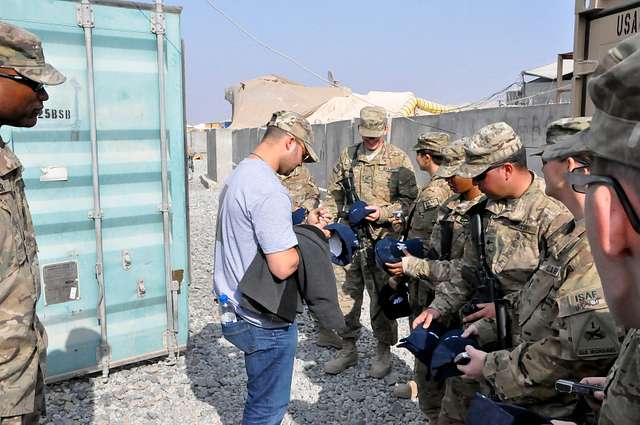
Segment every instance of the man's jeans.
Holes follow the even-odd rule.
[[[248,379],[247,386],[248,393],[243,416],[243,425],[272,425],[280,424],[286,412],[290,398],[291,383],[297,343],[297,327],[295,323],[283,328],[271,329],[259,328],[239,318],[237,322],[229,325],[222,325],[222,331],[225,338],[245,353],[245,367]]]

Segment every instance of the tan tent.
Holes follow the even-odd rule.
[[[264,126],[268,121],[274,111],[283,110],[295,111],[305,116],[309,116],[321,106],[334,97],[342,97],[351,95],[351,90],[345,87],[306,87],[300,84],[275,75],[268,75],[246,81],[226,89],[225,97],[232,105],[232,121],[231,128],[250,128]]]

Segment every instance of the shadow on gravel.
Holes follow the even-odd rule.
[[[317,326],[310,320],[306,320],[304,325],[300,326],[297,358],[302,360],[302,372],[312,383],[320,388],[317,400],[312,402],[298,399],[292,399],[289,406],[289,415],[299,425],[324,424],[357,424],[378,423],[388,415],[401,417],[406,409],[416,409],[415,403],[405,400],[399,401],[392,395],[392,386],[397,382],[412,376],[413,372],[402,359],[392,353],[393,365],[392,373],[383,379],[375,379],[368,375],[371,362],[375,354],[375,339],[371,331],[363,326],[358,343],[359,360],[357,365],[349,368],[338,375],[327,375],[323,369],[324,363],[334,357],[338,350],[316,346],[314,342],[317,336]],[[376,419],[363,417],[363,411],[375,411]]]
[[[191,383],[192,392],[199,400],[207,403],[215,408],[220,418],[220,423],[224,425],[239,424],[242,418],[242,412],[246,395],[246,379],[243,355],[241,351],[227,343],[222,336],[220,326],[216,324],[209,323],[197,334],[190,336],[186,355],[186,370]]]

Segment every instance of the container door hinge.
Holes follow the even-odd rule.
[[[92,210],[88,212],[88,218],[91,219],[95,220],[98,219],[102,219],[104,215],[102,210]]]
[[[156,34],[165,34],[166,30],[166,25],[165,14],[161,12],[154,12],[151,18],[151,31]]]
[[[94,13],[91,5],[88,0],[84,0],[77,8],[77,23],[80,27],[85,28],[93,28],[95,25]]]

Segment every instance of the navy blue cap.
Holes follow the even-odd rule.
[[[331,254],[331,260],[334,264],[342,266],[350,264],[352,259],[353,254],[358,245],[357,237],[350,227],[342,223],[334,223],[326,226],[325,229],[331,232],[329,243]]]
[[[374,211],[373,209],[367,208],[367,204],[363,201],[355,201],[352,205],[349,211],[349,222],[351,226],[357,226],[362,224],[366,217]]]
[[[517,405],[513,405],[502,403],[498,403],[479,393],[477,393],[470,404],[466,419],[464,424],[471,425],[543,425],[551,423],[551,418],[543,416],[537,413]]]
[[[444,327],[439,321],[433,321],[427,330],[420,324],[413,329],[408,337],[401,339],[397,347],[406,348],[425,365],[429,365],[431,362],[431,355],[438,344],[440,340],[440,336],[444,331]]]
[[[440,342],[434,351],[431,360],[431,369],[435,380],[441,382],[445,379],[452,376],[459,376],[463,374],[458,369],[454,361],[455,357],[459,354],[465,351],[467,344],[479,349],[478,341],[474,338],[464,338],[460,336],[463,331],[460,329],[455,329],[444,333],[441,337]]]
[[[384,285],[378,293],[378,303],[386,317],[391,320],[408,316],[413,312],[410,304],[407,284],[403,282],[398,282],[396,289],[394,289],[388,284]]]
[[[301,207],[292,212],[292,219],[293,225],[297,225],[301,224],[304,220],[308,212],[307,208]]]
[[[377,266],[386,271],[387,269],[384,263],[394,263],[398,262],[405,256],[404,252],[405,248],[411,255],[421,258],[424,258],[423,240],[418,238],[402,241],[391,238],[383,238],[376,243],[375,248],[375,259]]]

